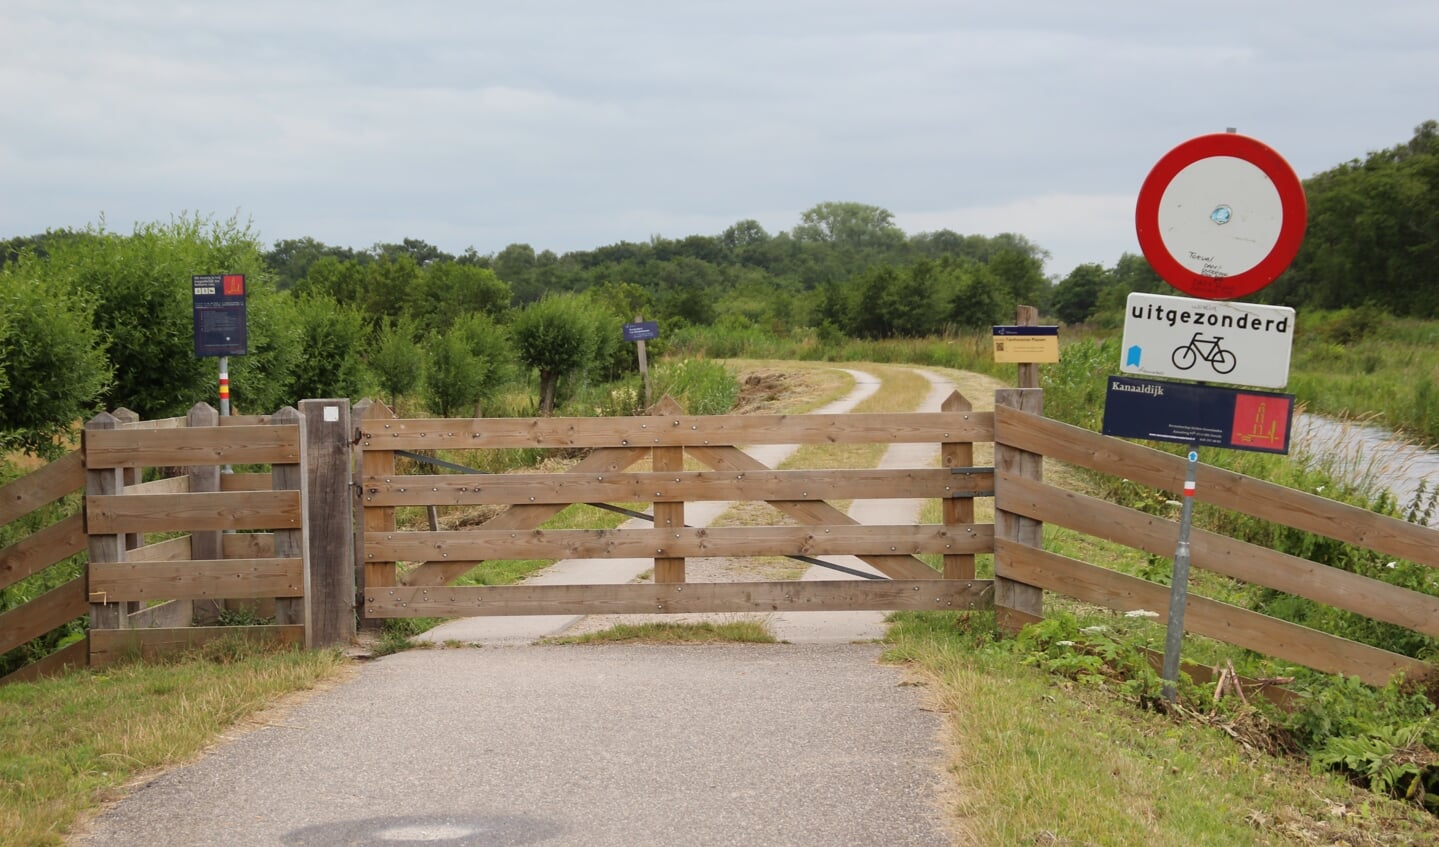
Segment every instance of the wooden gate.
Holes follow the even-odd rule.
[[[690,416],[669,400],[652,416],[617,418],[461,419],[401,420],[379,404],[358,408],[365,614],[370,617],[633,613],[742,612],[988,608],[992,601],[992,582],[974,579],[973,555],[993,550],[993,526],[976,524],[966,509],[946,508],[944,523],[862,526],[828,501],[861,498],[938,498],[954,504],[993,494],[993,468],[947,467],[787,470],[767,467],[736,445],[931,443],[953,460],[973,441],[992,439],[993,413]],[[653,558],[653,582],[628,584],[455,586],[449,584],[486,559]],[[686,557],[820,556],[855,554],[886,579],[704,583],[686,582]],[[581,461],[561,471],[488,475],[397,472],[397,455],[533,447],[590,451]],[[653,528],[543,529],[540,525],[573,503],[652,503]],[[397,507],[507,506],[481,527],[463,531],[398,531],[394,514]],[[768,502],[788,519],[782,524],[734,527],[687,527],[687,502]],[[939,570],[917,557],[919,553],[943,558]],[[968,408],[956,395],[950,406]]]

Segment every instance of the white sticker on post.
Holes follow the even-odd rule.
[[[339,422],[339,407],[330,406],[323,409],[323,420],[326,422]]]

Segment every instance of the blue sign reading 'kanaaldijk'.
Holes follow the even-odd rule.
[[[1294,404],[1294,395],[1110,376],[1108,384],[1102,431],[1104,435],[1264,452],[1288,454]]]

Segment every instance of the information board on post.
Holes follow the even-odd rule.
[[[1010,363],[1033,364],[1059,362],[1058,326],[1007,325],[1003,326],[992,326],[994,361],[998,363]]]
[[[245,276],[237,274],[192,275],[193,317],[195,352],[197,357],[224,357],[248,354]]]
[[[623,336],[625,341],[633,342],[657,339],[659,335],[658,323],[654,321],[639,321],[623,324]]]
[[[1109,436],[1282,454],[1288,454],[1294,407],[1294,395],[1111,376],[1108,380],[1102,433]]]

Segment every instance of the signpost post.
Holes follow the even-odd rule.
[[[1232,131],[1191,138],[1162,157],[1143,182],[1136,206],[1136,229],[1142,251],[1156,273],[1175,288],[1200,300],[1132,293],[1127,303],[1121,372],[1277,388],[1286,385],[1294,324],[1293,309],[1213,302],[1246,296],[1271,283],[1294,260],[1308,221],[1302,184],[1288,163],[1267,145]],[[1293,406],[1293,396],[1111,377],[1105,412],[1104,434],[1286,453]],[[1165,700],[1176,700],[1190,561],[1189,539],[1197,475],[1198,449],[1189,450],[1173,574],[1162,673]]]
[[[623,325],[624,339],[629,342],[636,342],[638,365],[642,377],[644,389],[644,406],[648,409],[651,403],[651,384],[647,366],[646,340],[658,338],[658,323],[654,321],[643,321],[642,316],[637,315],[634,323],[627,323]]]

